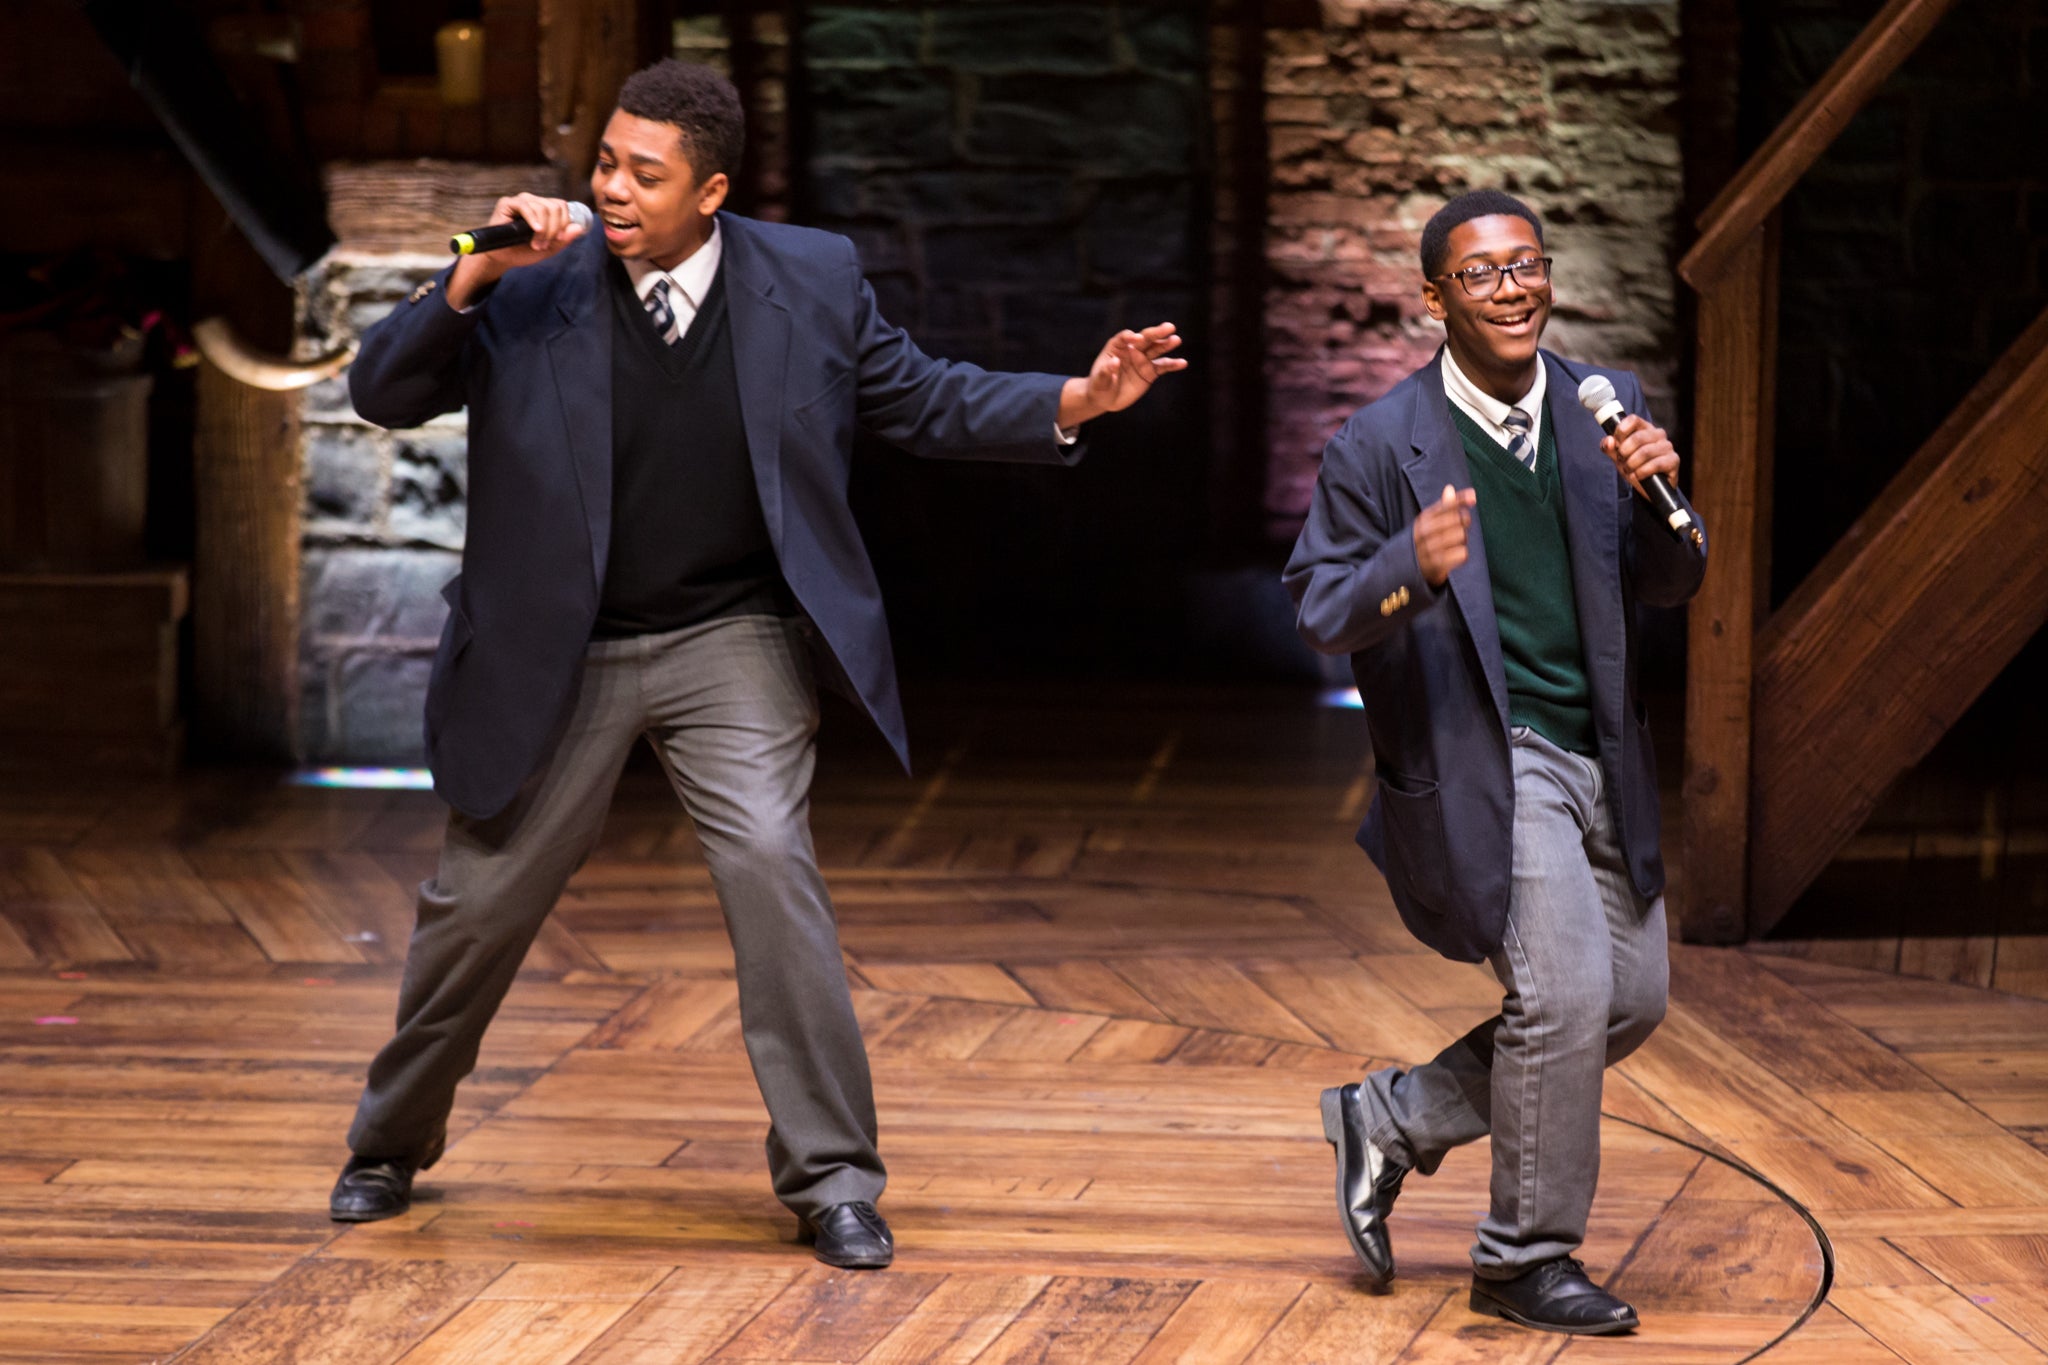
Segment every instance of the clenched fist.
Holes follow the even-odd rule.
[[[533,235],[528,244],[479,255],[465,255],[456,266],[444,296],[450,306],[460,310],[471,305],[508,270],[546,260],[582,236],[585,230],[571,219],[567,201],[524,193],[499,199],[488,222],[493,225],[505,223],[517,217],[532,227]]]
[[[1602,438],[1601,447],[1631,485],[1641,492],[1641,479],[1651,475],[1661,475],[1676,483],[1680,461],[1665,429],[1658,427],[1637,414],[1626,414],[1618,424],[1613,434]]]
[[[1466,562],[1469,554],[1467,535],[1476,501],[1476,490],[1469,488],[1460,491],[1447,484],[1439,501],[1422,509],[1413,523],[1413,544],[1418,565],[1426,582],[1433,588],[1442,586],[1451,572]]]

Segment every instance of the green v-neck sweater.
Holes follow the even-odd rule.
[[[1525,725],[1566,750],[1589,756],[1597,755],[1597,741],[1574,596],[1562,487],[1552,421],[1542,423],[1534,472],[1524,468],[1461,409],[1446,400],[1466,451],[1484,544],[1501,647],[1511,725]]]

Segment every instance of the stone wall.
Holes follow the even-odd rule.
[[[412,431],[386,431],[363,422],[349,404],[344,376],[308,389],[303,404],[303,476],[300,746],[311,761],[415,763],[422,756],[422,703],[431,660],[446,611],[438,590],[458,571],[466,514],[467,425],[459,411]],[[338,252],[304,280],[300,293],[301,333],[324,346],[360,333],[447,263],[441,256]]]
[[[1038,0],[1034,3],[808,4],[794,45],[799,57],[797,220],[843,233],[855,242],[883,313],[932,354],[1001,369],[1081,374],[1114,330],[1170,319],[1182,328],[1191,361],[1205,364],[1209,105],[1205,6],[1159,0]],[[906,657],[976,665],[1100,663],[1159,633],[1146,623],[1176,613],[1179,566],[1200,535],[1207,457],[1206,372],[1204,381],[1173,380],[1134,411],[1089,426],[1090,455],[1077,469],[913,461],[879,445],[861,452],[854,495]]]
[[[1198,148],[1205,137],[1204,22],[1197,6],[1105,0],[1042,0],[1028,4],[807,5],[800,44],[807,88],[808,156],[798,197],[806,221],[853,237],[886,315],[937,350],[1003,366],[1070,367],[1089,358],[1116,325],[1184,312],[1197,274]]]
[[[1306,508],[1324,442],[1353,410],[1384,392],[1433,353],[1442,333],[1422,311],[1417,251],[1422,225],[1446,198],[1470,187],[1499,187],[1523,197],[1544,216],[1555,267],[1557,306],[1546,342],[1562,353],[1638,370],[1656,412],[1671,414],[1678,345],[1672,263],[1681,174],[1676,107],[1680,59],[1677,0],[1590,4],[1575,0],[1323,0],[1322,5],[1281,5],[1297,23],[1268,30],[1266,80],[1271,176],[1266,320],[1270,411],[1266,511],[1273,536],[1290,538]]]

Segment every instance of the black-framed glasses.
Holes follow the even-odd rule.
[[[1485,298],[1497,293],[1502,275],[1511,274],[1518,285],[1526,289],[1535,289],[1548,283],[1552,258],[1548,256],[1523,258],[1504,267],[1484,262],[1431,278],[1433,280],[1457,279],[1467,296]]]

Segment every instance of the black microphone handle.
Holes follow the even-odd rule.
[[[1694,519],[1679,499],[1669,480],[1663,475],[1654,473],[1639,478],[1637,482],[1660,517],[1675,534],[1697,548],[1703,547],[1703,537]],[[1615,434],[1624,414],[1618,414],[1600,423],[1610,437]]]
[[[471,254],[524,245],[532,240],[533,228],[517,216],[507,223],[489,225],[458,234],[451,238],[451,250],[457,254]]]

